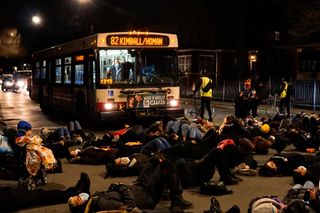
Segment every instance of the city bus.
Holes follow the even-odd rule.
[[[172,116],[177,117],[184,116],[184,111],[180,103],[180,96],[177,48],[178,48],[178,39],[176,34],[149,32],[127,32],[99,33],[32,53],[32,83],[30,91],[30,98],[38,103],[43,111],[58,110],[73,115],[79,118],[91,119],[98,121],[112,122],[134,118]]]

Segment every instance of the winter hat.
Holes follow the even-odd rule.
[[[252,208],[251,212],[254,213],[274,213],[278,212],[279,209],[281,209],[281,205],[275,200],[271,198],[260,198],[252,204]]]
[[[17,135],[18,137],[23,136],[27,133],[25,132],[29,130],[32,129],[32,125],[26,121],[22,120],[18,122],[17,129]]]

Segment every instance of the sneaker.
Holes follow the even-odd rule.
[[[37,181],[37,185],[41,186],[42,185],[46,185],[48,182],[48,180],[45,169],[43,168],[41,168],[38,173],[36,177]]]
[[[31,176],[25,180],[26,182],[26,191],[31,191],[35,190],[37,186],[36,183],[35,178],[32,176]]]
[[[192,207],[193,203],[184,199],[182,197],[178,199],[174,201],[173,201],[170,208],[171,210],[175,208],[179,208],[184,209]]]
[[[22,178],[21,177],[18,181],[18,190],[21,191],[31,191],[36,189],[36,182],[33,176],[31,176],[27,178],[26,179]]]

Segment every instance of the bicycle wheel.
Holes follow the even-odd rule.
[[[217,113],[215,108],[214,108],[212,104],[211,110],[212,112],[211,111],[212,115],[212,119],[214,119],[216,117],[216,113]]]
[[[266,106],[265,110],[265,114],[270,118],[275,117],[273,116],[279,112],[278,104],[278,100],[276,95],[273,95],[269,94],[269,96]]]
[[[184,110],[185,117],[189,118],[190,117],[194,119],[198,117],[199,113],[198,111],[195,103],[194,100],[192,100],[185,103],[185,112]]]

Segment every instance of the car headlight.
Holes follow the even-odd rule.
[[[24,85],[25,84],[24,81],[20,80],[18,81],[17,82],[17,86],[20,88],[22,88]]]

